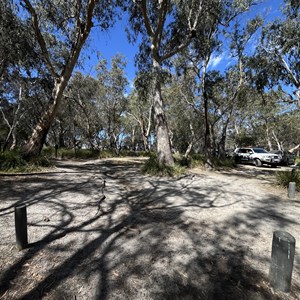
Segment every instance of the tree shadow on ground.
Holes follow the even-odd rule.
[[[0,294],[7,300],[11,295],[10,290],[19,291],[18,299],[56,299],[60,298],[109,299],[285,299],[285,295],[271,293],[264,271],[269,262],[270,253],[255,251],[254,246],[261,241],[260,232],[265,223],[272,222],[275,228],[286,228],[294,222],[282,214],[277,208],[280,203],[280,199],[270,196],[255,204],[244,204],[248,209],[229,215],[225,218],[221,217],[223,208],[232,207],[238,203],[249,200],[244,192],[235,193],[231,199],[226,200],[228,195],[224,195],[225,185],[210,185],[197,187],[189,180],[150,179],[138,173],[135,165],[122,165],[110,163],[99,167],[99,176],[103,174],[108,183],[106,192],[114,194],[109,203],[98,213],[76,221],[78,202],[74,204],[75,208],[69,203],[53,200],[63,193],[76,193],[90,197],[93,192],[101,190],[99,184],[90,185],[90,177],[73,182],[71,177],[59,182],[54,178],[47,179],[47,192],[38,198],[41,203],[52,205],[59,213],[59,217],[44,237],[3,272],[0,281]],[[37,280],[33,280],[30,273],[26,271],[26,265],[35,263],[42,267],[39,260],[45,252],[47,262],[51,261],[51,255],[57,255],[61,258]],[[95,165],[76,166],[69,166],[70,170],[84,174],[95,173]],[[39,187],[28,189],[27,196],[14,202],[23,201],[33,205],[37,203],[28,201],[39,194]],[[84,235],[84,241],[78,248],[68,244],[65,238],[74,235],[76,238]],[[80,204],[79,214],[82,210],[96,211],[89,200]],[[0,212],[6,213],[11,211],[12,204]],[[294,286],[292,296],[299,291],[299,287]],[[39,228],[40,224],[32,224],[35,228]],[[210,212],[213,217],[206,217]],[[22,289],[28,283],[28,288]]]

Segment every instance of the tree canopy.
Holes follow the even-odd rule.
[[[179,152],[187,157],[191,153],[204,153],[208,158],[214,155],[225,156],[228,149],[247,143],[261,145],[269,149],[279,148],[291,149],[300,144],[298,127],[300,96],[299,39],[299,6],[296,1],[284,1],[282,15],[266,24],[258,13],[242,23],[243,14],[259,6],[258,2],[247,0],[210,0],[176,1],[166,0],[146,1],[87,1],[27,0],[15,1],[3,0],[0,5],[0,139],[2,150],[22,148],[26,157],[39,155],[44,145],[76,148],[110,149],[118,154],[121,149],[156,151],[161,165],[173,165],[173,152]],[[125,14],[128,18],[127,34],[130,43],[138,43],[139,51],[136,57],[137,74],[131,87],[126,74],[126,57],[116,52],[110,62],[100,57],[95,67],[93,76],[84,71],[84,58],[80,55],[83,49],[89,52],[90,33],[92,29],[105,31],[113,25],[117,18]],[[215,58],[226,54],[230,62],[227,66],[214,64]]]

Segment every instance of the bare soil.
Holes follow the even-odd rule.
[[[56,168],[48,172],[25,175],[0,176],[0,299],[143,299],[266,299],[300,299],[300,251],[299,247],[300,233],[300,198],[298,193],[295,199],[287,199],[287,192],[274,185],[274,170],[270,168],[240,167],[231,171],[208,171],[196,168],[180,179],[154,178],[143,175],[140,170],[143,159],[108,159],[93,161],[56,161]],[[273,292],[268,279],[273,231],[285,230],[297,239],[291,293]],[[29,248],[21,251],[16,250],[14,219],[14,207],[19,204],[27,204]]]

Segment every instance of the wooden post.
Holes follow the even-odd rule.
[[[271,262],[269,277],[271,285],[275,290],[279,290],[285,292],[289,292],[291,288],[291,284],[293,265],[295,250],[295,238],[287,232],[281,231],[274,231],[273,236]]]
[[[23,206],[16,206],[15,209],[15,226],[16,240],[17,246],[19,250],[25,249],[28,245],[27,225],[27,216],[26,205],[21,205]]]
[[[296,187],[296,183],[294,182],[289,182],[288,193],[288,198],[294,198],[295,196]]]

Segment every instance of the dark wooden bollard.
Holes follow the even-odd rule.
[[[288,191],[288,198],[294,198],[295,196],[296,187],[296,183],[294,182],[289,182]]]
[[[26,205],[22,205],[24,206],[16,206],[15,209],[15,224],[16,240],[17,246],[19,250],[21,250],[27,247],[28,245],[27,224],[27,214]]]
[[[273,236],[271,262],[269,277],[271,285],[275,290],[279,290],[285,292],[289,292],[291,288],[291,284],[293,265],[295,250],[295,238],[287,232],[281,231],[274,231]]]

